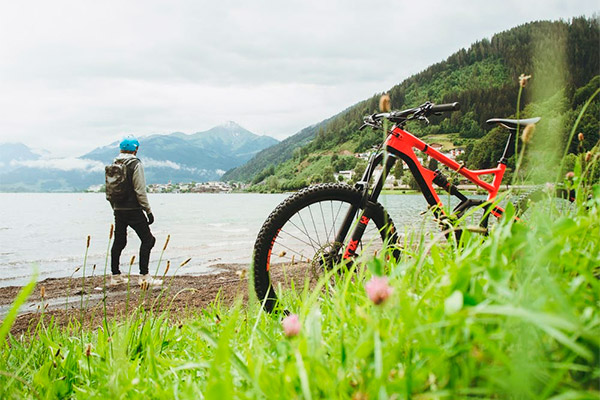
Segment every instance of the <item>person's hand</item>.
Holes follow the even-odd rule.
[[[152,213],[149,213],[148,215],[147,213],[148,223],[150,226],[154,221],[154,217]]]

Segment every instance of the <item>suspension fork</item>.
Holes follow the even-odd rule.
[[[373,216],[374,209],[387,177],[397,160],[397,157],[389,153],[379,154],[370,164],[366,171],[362,182],[366,185],[365,188],[368,188],[368,183],[374,171],[375,167],[379,162],[383,161],[383,170],[381,174],[377,179],[370,195],[366,189],[365,194],[360,204],[353,205],[346,215],[342,225],[336,236],[336,243],[343,243],[360,208],[360,206],[364,204],[363,210],[360,214],[358,221],[351,234],[350,239],[343,253],[343,259],[347,260],[352,258],[356,255],[356,251],[368,224]]]

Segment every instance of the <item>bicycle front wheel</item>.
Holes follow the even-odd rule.
[[[292,195],[277,206],[264,223],[255,242],[253,260],[254,284],[257,297],[264,305],[265,310],[271,312],[286,289],[302,288],[307,279],[313,286],[323,273],[341,262],[346,240],[362,213],[361,201],[362,192],[345,184],[321,184],[308,187]],[[363,236],[357,247],[357,257],[372,256],[389,244],[394,246],[398,240],[393,223],[382,206],[378,203],[369,207],[370,220]],[[348,213],[354,222],[348,232],[343,232],[344,239],[340,243],[336,238]]]

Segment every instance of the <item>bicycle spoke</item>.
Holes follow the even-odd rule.
[[[304,227],[304,232],[306,232],[307,237],[311,240],[311,244],[313,241],[311,237],[308,233],[308,229],[307,229],[301,214],[299,213],[301,212],[298,212],[294,215],[298,215],[299,218],[301,222],[303,227]],[[316,251],[316,248],[313,246],[312,246],[315,251]],[[318,247],[318,243],[317,241],[317,245]]]
[[[342,207],[344,203],[341,203],[340,201],[340,205],[339,207],[332,225],[332,229],[331,233],[335,240],[336,236],[335,236],[337,232],[335,229],[336,225],[336,223],[340,214]],[[332,216],[333,214],[333,202],[331,202],[332,204]]]
[[[280,234],[283,233],[293,238],[302,243],[315,249],[313,245],[312,244],[305,241],[286,231],[283,230],[283,228],[280,232]],[[277,239],[275,242],[276,243],[280,243]]]
[[[277,245],[279,246],[286,249],[295,254],[301,257],[303,257],[307,259],[308,261],[309,257],[306,256],[291,248],[283,244],[276,241],[275,243],[279,244]]]
[[[307,237],[310,242],[311,243],[306,243],[314,249],[316,250],[315,245],[312,243],[315,243],[307,231],[305,227],[303,231],[300,227],[299,227],[290,219],[288,222],[291,224],[302,233]],[[318,245],[320,244],[316,243],[317,246],[320,246]],[[302,223],[302,220],[300,216],[301,221]],[[303,226],[305,225],[303,224],[302,224]]]
[[[315,228],[315,235],[316,233],[318,243],[321,243],[320,236],[319,238],[317,227],[316,229],[316,224],[315,224],[313,215],[311,207],[313,206],[311,205],[310,205],[306,208],[308,208],[311,218],[313,225],[314,230]]]
[[[333,235],[336,233],[334,232],[336,224],[335,223],[337,219],[337,215],[335,218],[334,216],[333,203],[333,201],[330,201],[331,214],[332,220],[332,226],[331,224],[332,229],[331,234]],[[341,205],[340,203],[340,207],[341,209]],[[335,239],[335,236],[334,237]]]
[[[323,226],[325,229],[326,234],[327,238],[327,242],[330,243],[329,235],[325,221],[325,218],[323,212],[322,204],[320,203],[319,202],[319,206],[321,213],[322,220],[323,222]]]
[[[273,246],[278,246],[290,253],[307,259],[312,258],[325,248],[322,246],[333,245],[333,241],[332,237],[336,231],[340,216],[345,207],[346,203],[340,201],[337,206],[331,199],[327,212],[324,206],[319,203],[319,211],[322,217],[317,219],[312,211],[312,207],[308,206],[310,218],[316,239],[309,233],[309,229],[305,221],[306,217],[305,213],[298,211],[287,221],[288,227],[282,227]],[[308,249],[312,249],[312,254],[304,254],[304,251],[298,250],[298,246]],[[318,241],[324,234],[328,241],[323,243]],[[327,223],[330,219],[331,224]],[[327,216],[328,212],[331,216]]]

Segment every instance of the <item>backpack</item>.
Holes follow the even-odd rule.
[[[105,176],[106,198],[110,203],[125,201],[128,197],[132,189],[128,177],[128,167],[134,163],[136,159],[135,157],[133,162],[129,162],[129,159],[116,159],[112,164],[105,166]]]

